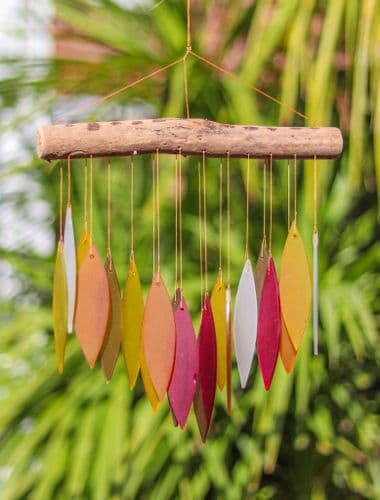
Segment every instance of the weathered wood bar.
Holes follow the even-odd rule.
[[[204,119],[187,119],[163,118],[159,119],[48,125],[38,129],[36,138],[38,155],[45,160],[65,159],[69,156],[73,158],[89,157],[126,156],[133,154],[141,154],[154,153],[157,149],[162,153],[174,154],[180,152],[184,155],[202,155],[203,151],[209,156],[222,157],[229,153],[231,157],[245,157],[249,154],[251,158],[264,158],[272,154],[274,158],[310,158],[315,157],[325,159],[338,157],[343,151],[343,138],[339,129],[331,127],[274,127],[222,124]]]

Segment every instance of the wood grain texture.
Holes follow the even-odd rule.
[[[343,141],[341,132],[338,128],[328,127],[271,127],[223,124],[203,119],[160,118],[140,120],[49,125],[40,127],[37,132],[36,145],[39,157],[48,160],[64,159],[70,155],[73,158],[87,157],[122,156],[152,153],[158,148],[162,153],[178,154],[179,148],[184,155],[201,155],[204,150],[208,156],[223,157],[229,152],[231,157],[245,157],[249,154],[253,158],[264,158],[272,154],[274,158],[293,158],[295,154],[299,158],[334,158],[340,155],[343,149]]]

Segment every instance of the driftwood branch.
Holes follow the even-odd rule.
[[[222,157],[229,153],[231,157],[241,157],[264,158],[272,154],[274,158],[311,158],[335,158],[341,154],[343,147],[342,134],[338,128],[326,127],[319,128],[307,127],[269,127],[222,124],[203,119],[168,119],[143,120],[64,124],[60,124],[41,127],[37,133],[37,151],[39,156],[46,160],[64,159],[69,156],[76,158],[92,156],[96,157],[121,156],[152,153],[159,149],[160,152],[174,154],[180,152],[184,155],[201,155],[203,151],[209,156]]]

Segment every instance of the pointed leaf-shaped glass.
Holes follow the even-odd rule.
[[[103,372],[105,377],[108,382],[111,380],[115,367],[119,353],[122,335],[122,310],[120,290],[116,270],[111,256],[106,258],[105,267],[110,295],[110,309],[106,333],[101,350],[101,363]]]
[[[281,328],[280,351],[280,356],[285,369],[287,373],[291,373],[296,359],[297,353],[291,341],[284,322],[283,318],[281,318]]]
[[[312,296],[312,289],[310,271],[309,265],[303,241],[298,230],[295,222],[292,222],[282,255],[281,261],[280,284],[279,283],[282,315],[291,340],[295,349],[298,350],[307,324],[310,312]]]
[[[133,255],[131,255],[129,269],[124,291],[123,302],[123,326],[122,349],[129,381],[129,385],[131,389],[135,386],[140,368],[141,359],[141,336],[144,313],[144,303],[139,276],[135,261]]]
[[[262,291],[259,314],[257,343],[260,368],[264,382],[265,389],[269,390],[272,380],[278,356],[281,332],[281,317],[279,292],[277,276],[273,258],[269,257],[267,270]]]
[[[76,295],[76,254],[72,214],[72,210],[69,204],[66,209],[64,233],[64,254],[66,274],[66,278],[68,299],[67,302],[68,306],[67,327],[68,333],[72,333],[73,329]]]
[[[168,390],[168,397],[173,414],[180,427],[184,428],[193,402],[196,386],[198,374],[198,347],[194,330],[190,314],[184,297],[180,297],[179,302],[174,309],[174,316],[176,332],[176,346],[174,366],[172,375]]]
[[[106,332],[110,307],[110,296],[107,275],[96,247],[92,246],[82,263],[78,273],[77,290],[77,303],[75,315],[75,327],[77,336],[89,366],[93,367],[102,346]]]
[[[257,308],[257,300],[254,276],[250,259],[246,259],[239,283],[236,297],[234,313],[234,345],[241,385],[242,389],[246,387],[253,358],[256,346],[258,313]]]
[[[268,264],[268,255],[266,241],[264,238],[262,241],[260,250],[256,265],[255,274],[255,281],[258,309],[259,310],[262,291],[263,285],[267,270]]]
[[[53,287],[53,301],[52,305],[53,311],[53,323],[55,347],[57,363],[57,368],[59,373],[63,373],[65,352],[67,337],[67,297],[66,274],[64,258],[64,252],[63,241],[58,242],[55,264]]]
[[[140,361],[141,375],[144,387],[145,392],[149,402],[154,412],[158,412],[157,411],[160,405],[160,401],[158,398],[150,376],[146,363],[143,345],[141,345]]]
[[[216,376],[217,352],[215,326],[209,296],[207,295],[205,299],[202,311],[200,330],[198,338],[199,358],[199,370],[197,387],[194,407],[199,428],[202,440],[205,441],[209,430],[214,406],[216,386]]]
[[[164,397],[168,387],[172,373],[175,353],[175,327],[174,318],[171,301],[163,281],[158,272],[154,277],[147,299],[144,312],[142,333],[145,358],[150,377],[159,400],[161,401]]]
[[[216,334],[217,348],[217,383],[220,390],[222,390],[226,382],[227,356],[226,331],[226,289],[223,283],[221,272],[219,273],[211,295],[211,305],[214,321]]]
[[[87,254],[89,250],[90,246],[90,237],[86,229],[87,228],[84,228],[81,235],[77,248],[76,254],[77,260],[77,270],[78,270]]]

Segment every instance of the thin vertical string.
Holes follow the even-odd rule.
[[[130,165],[130,254],[131,258],[134,258],[134,159],[132,155]]]
[[[156,154],[156,207],[157,229],[157,273],[159,276],[160,272],[160,200],[159,177],[159,171],[160,167],[159,158],[159,150],[157,147]]]
[[[316,155],[314,155],[313,170],[313,231],[314,233],[318,233],[318,222],[317,217],[318,215],[317,210],[318,198],[317,167],[317,160]]]
[[[182,155],[180,149],[179,154],[179,194],[178,192],[179,198],[179,252],[180,256],[179,260],[180,274],[180,280],[181,302],[182,302],[183,276],[183,247],[182,224]]]
[[[91,154],[90,156],[90,256],[94,255],[93,254],[93,158]]]
[[[67,162],[67,206],[70,207],[71,205],[71,160],[70,155],[68,155]]]
[[[201,165],[198,160],[198,218],[199,240],[199,251],[200,273],[200,292],[201,310],[203,306],[203,249],[202,226],[202,213],[201,190]]]
[[[287,221],[288,231],[290,228],[290,162],[288,159],[287,166]]]
[[[178,154],[176,154],[175,157],[175,287],[174,285],[175,291],[176,291],[178,287]]]
[[[59,195],[59,241],[63,243],[63,169],[61,164],[60,169],[60,174]]]
[[[269,255],[272,256],[272,223],[273,213],[272,215],[273,209],[273,157],[271,153],[270,156],[270,192],[269,213]]]
[[[112,266],[111,243],[111,170],[110,159],[107,166],[107,256],[109,259],[109,269],[112,270]]]
[[[294,190],[293,194],[294,200],[294,221],[296,224],[297,220],[297,158],[295,154],[294,157],[294,186],[293,190]]]
[[[249,193],[250,171],[250,156],[248,153],[247,158],[247,163],[246,184],[246,218],[245,239],[245,259],[248,259],[249,255]]]
[[[265,243],[266,239],[266,176],[267,162],[265,158],[264,160],[263,173],[263,240]]]
[[[222,159],[220,159],[219,174],[219,273],[222,280],[222,252],[223,232],[223,211],[222,213],[223,207],[223,164]]]
[[[87,181],[88,183],[87,176],[87,159],[85,160],[84,175],[84,228],[86,233],[88,228],[87,211]]]
[[[189,95],[188,82],[187,58],[187,53],[183,59],[184,82],[185,101],[186,111],[186,116],[188,120],[190,117]]]
[[[208,266],[207,243],[207,217],[206,194],[206,167],[205,150],[202,153],[202,162],[203,184],[203,214],[204,220],[203,224],[204,230],[204,259],[205,281],[205,294],[208,295]]]
[[[187,0],[187,51],[191,51],[192,50],[191,35],[191,0]]]
[[[227,152],[227,284],[230,288],[230,277],[231,243],[231,220],[230,199],[230,191],[231,185],[230,187],[231,182],[230,173],[230,154],[231,153]]]
[[[155,162],[154,156],[152,156],[152,190],[153,194],[152,215],[152,257],[153,277],[156,269],[156,189]]]

